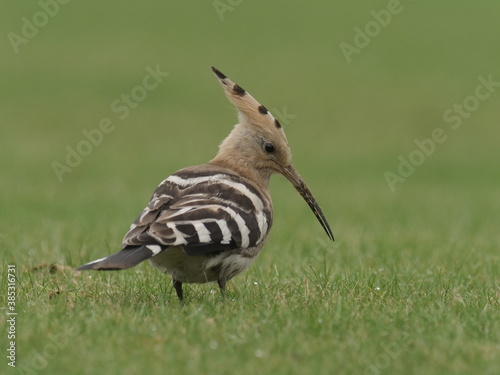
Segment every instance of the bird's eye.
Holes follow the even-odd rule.
[[[274,145],[270,143],[266,143],[264,147],[265,151],[270,154],[274,153],[275,149]]]

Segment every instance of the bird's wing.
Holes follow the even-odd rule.
[[[262,195],[254,185],[247,180],[225,169],[205,165],[180,170],[163,181],[155,191],[149,204],[131,226],[123,241],[123,248],[143,245],[182,246],[188,255],[198,255],[226,250],[256,246],[265,238],[272,224],[272,211],[271,202]]]

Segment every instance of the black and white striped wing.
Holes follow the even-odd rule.
[[[156,190],[149,204],[132,225],[123,242],[123,247],[147,245],[159,245],[158,252],[170,246],[182,246],[188,255],[198,255],[232,249],[254,247],[262,242],[270,229],[272,221],[272,211],[271,202],[263,196],[249,181],[226,170],[205,166],[184,169],[177,172],[162,182]]]

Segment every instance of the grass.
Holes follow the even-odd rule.
[[[474,93],[480,75],[500,81],[498,39],[500,31],[496,17],[500,7],[492,2],[478,7],[462,0],[436,3],[402,2],[404,10],[348,64],[338,46],[341,41],[352,42],[354,30],[371,20],[370,11],[386,8],[388,3],[351,4],[242,2],[220,20],[211,2],[141,4],[69,2],[15,55],[6,37],[0,43],[1,63],[0,116],[0,272],[6,281],[8,264],[17,266],[16,370],[8,366],[6,357],[0,364],[1,374],[95,374],[177,373],[182,374],[496,374],[500,372],[500,295],[498,137],[498,91],[494,91],[455,131],[442,119],[445,111]],[[294,155],[294,162],[322,206],[337,240],[331,244],[305,203],[283,178],[272,178],[271,188],[275,209],[275,223],[264,252],[250,270],[230,282],[227,301],[222,301],[215,285],[186,285],[184,305],[178,302],[169,279],[145,263],[124,272],[77,273],[72,268],[117,250],[129,225],[146,203],[157,183],[177,169],[209,160],[235,121],[234,113],[210,72],[209,65],[215,65],[271,109],[296,115],[284,124]],[[444,129],[449,138],[391,193],[383,172],[397,172],[399,154],[406,158],[416,148],[414,140],[428,138],[436,126]],[[75,147],[83,139],[82,130],[95,128],[107,116],[117,127],[59,183],[51,162],[65,160],[66,146]],[[171,74],[122,121],[110,108],[112,102],[141,83],[148,67],[158,65]],[[21,17],[39,12],[39,5],[3,2],[2,35],[21,31]],[[0,339],[2,351],[9,346],[6,332]],[[0,321],[0,331],[7,331],[6,314]]]

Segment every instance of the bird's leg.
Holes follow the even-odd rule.
[[[226,284],[227,280],[225,279],[219,278],[218,281],[218,286],[219,286],[222,298],[225,299]]]
[[[173,278],[172,280],[173,282],[173,286],[175,290],[180,301],[184,300],[183,299],[183,293],[182,286],[182,282],[179,281]]]

